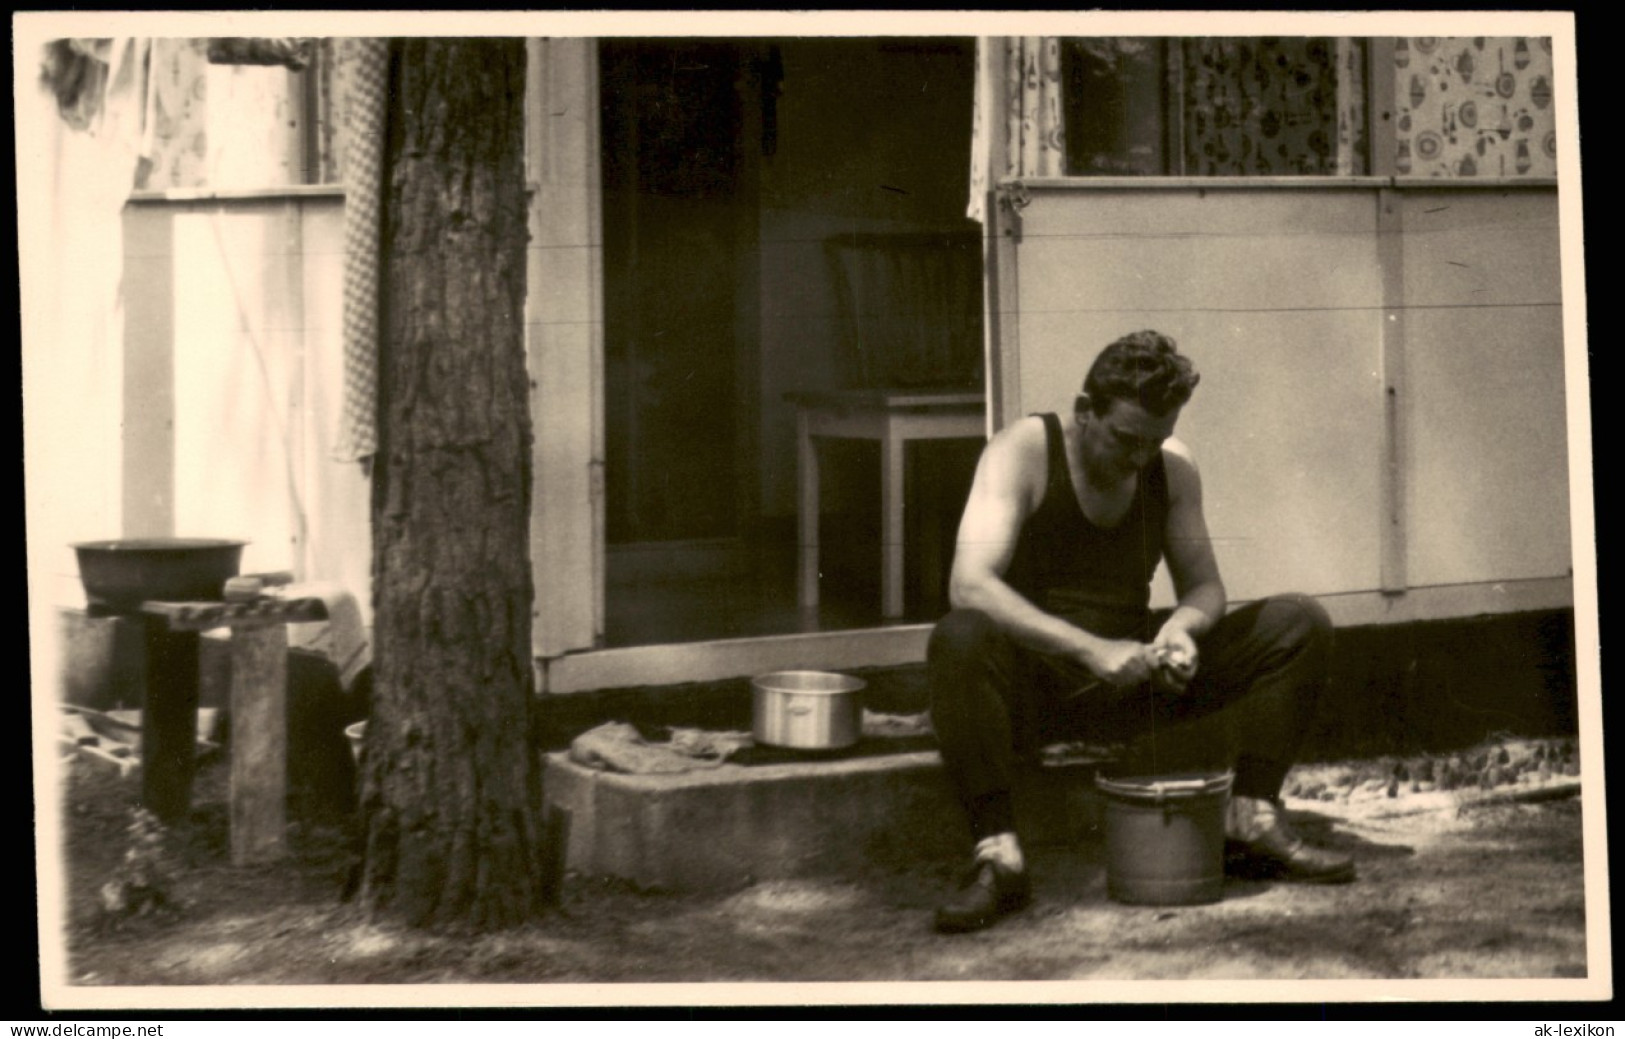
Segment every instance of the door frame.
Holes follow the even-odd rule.
[[[553,693],[727,679],[777,669],[903,666],[923,662],[930,623],[602,650],[606,552],[604,498],[604,316],[599,113],[598,39],[586,38],[529,38],[525,116],[526,162],[530,199],[526,305],[526,347],[535,435],[530,546],[535,594],[532,632],[539,691]]]
[[[529,195],[525,338],[534,441],[533,448],[530,548],[535,593],[532,623],[533,654],[540,660],[593,648],[603,629],[604,528],[603,303],[597,42],[594,38],[528,38],[524,147]]]

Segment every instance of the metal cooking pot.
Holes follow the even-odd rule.
[[[840,749],[856,743],[861,731],[858,694],[867,684],[862,680],[843,674],[818,671],[781,671],[758,676],[752,680],[753,702],[753,736],[758,743],[798,749]]]

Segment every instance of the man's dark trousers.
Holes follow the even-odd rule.
[[[978,838],[1011,827],[1009,795],[1017,762],[1049,743],[1071,740],[1127,745],[1116,768],[1127,776],[1236,768],[1234,794],[1265,799],[1276,796],[1306,731],[1327,678],[1332,627],[1323,607],[1305,596],[1285,595],[1259,600],[1227,614],[1198,640],[1198,672],[1183,692],[1161,689],[1149,683],[1125,690],[1110,690],[1081,664],[1031,651],[1012,642],[981,611],[956,609],[936,625],[927,648],[933,722],[945,766]],[[1171,611],[1151,614],[1144,635],[1152,637]]]

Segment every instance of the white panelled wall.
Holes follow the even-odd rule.
[[[1370,177],[1360,182],[1248,183],[1178,180],[1028,182],[1016,246],[1018,319],[1004,322],[999,354],[1022,413],[1069,410],[1094,353],[1120,334],[1151,327],[1176,337],[1203,375],[1177,431],[1201,464],[1211,534],[1233,600],[1292,590],[1324,597],[1339,624],[1397,621],[1572,605],[1564,351],[1556,190],[1543,185],[1411,184]]]
[[[291,570],[302,580],[336,581],[355,594],[370,618],[370,546],[367,482],[359,464],[333,459],[341,401],[342,192],[329,187],[231,193],[179,192],[136,197],[125,209],[125,327],[124,523],[106,536],[181,535],[245,538],[244,571]]]

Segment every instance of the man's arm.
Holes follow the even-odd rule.
[[[1179,603],[1152,643],[1169,654],[1170,669],[1180,685],[1196,672],[1197,657],[1194,639],[1209,630],[1224,614],[1227,598],[1205,521],[1200,475],[1193,458],[1183,444],[1169,440],[1164,454],[1170,499],[1164,550]]]
[[[989,442],[978,465],[960,527],[950,579],[950,602],[954,607],[982,610],[1017,643],[1033,650],[1074,660],[1112,685],[1132,685],[1150,677],[1151,660],[1142,643],[1104,639],[1041,610],[1016,591],[1005,579],[1021,529],[1041,502],[1047,475],[1047,444],[1041,419],[1027,416],[1001,432]]]

